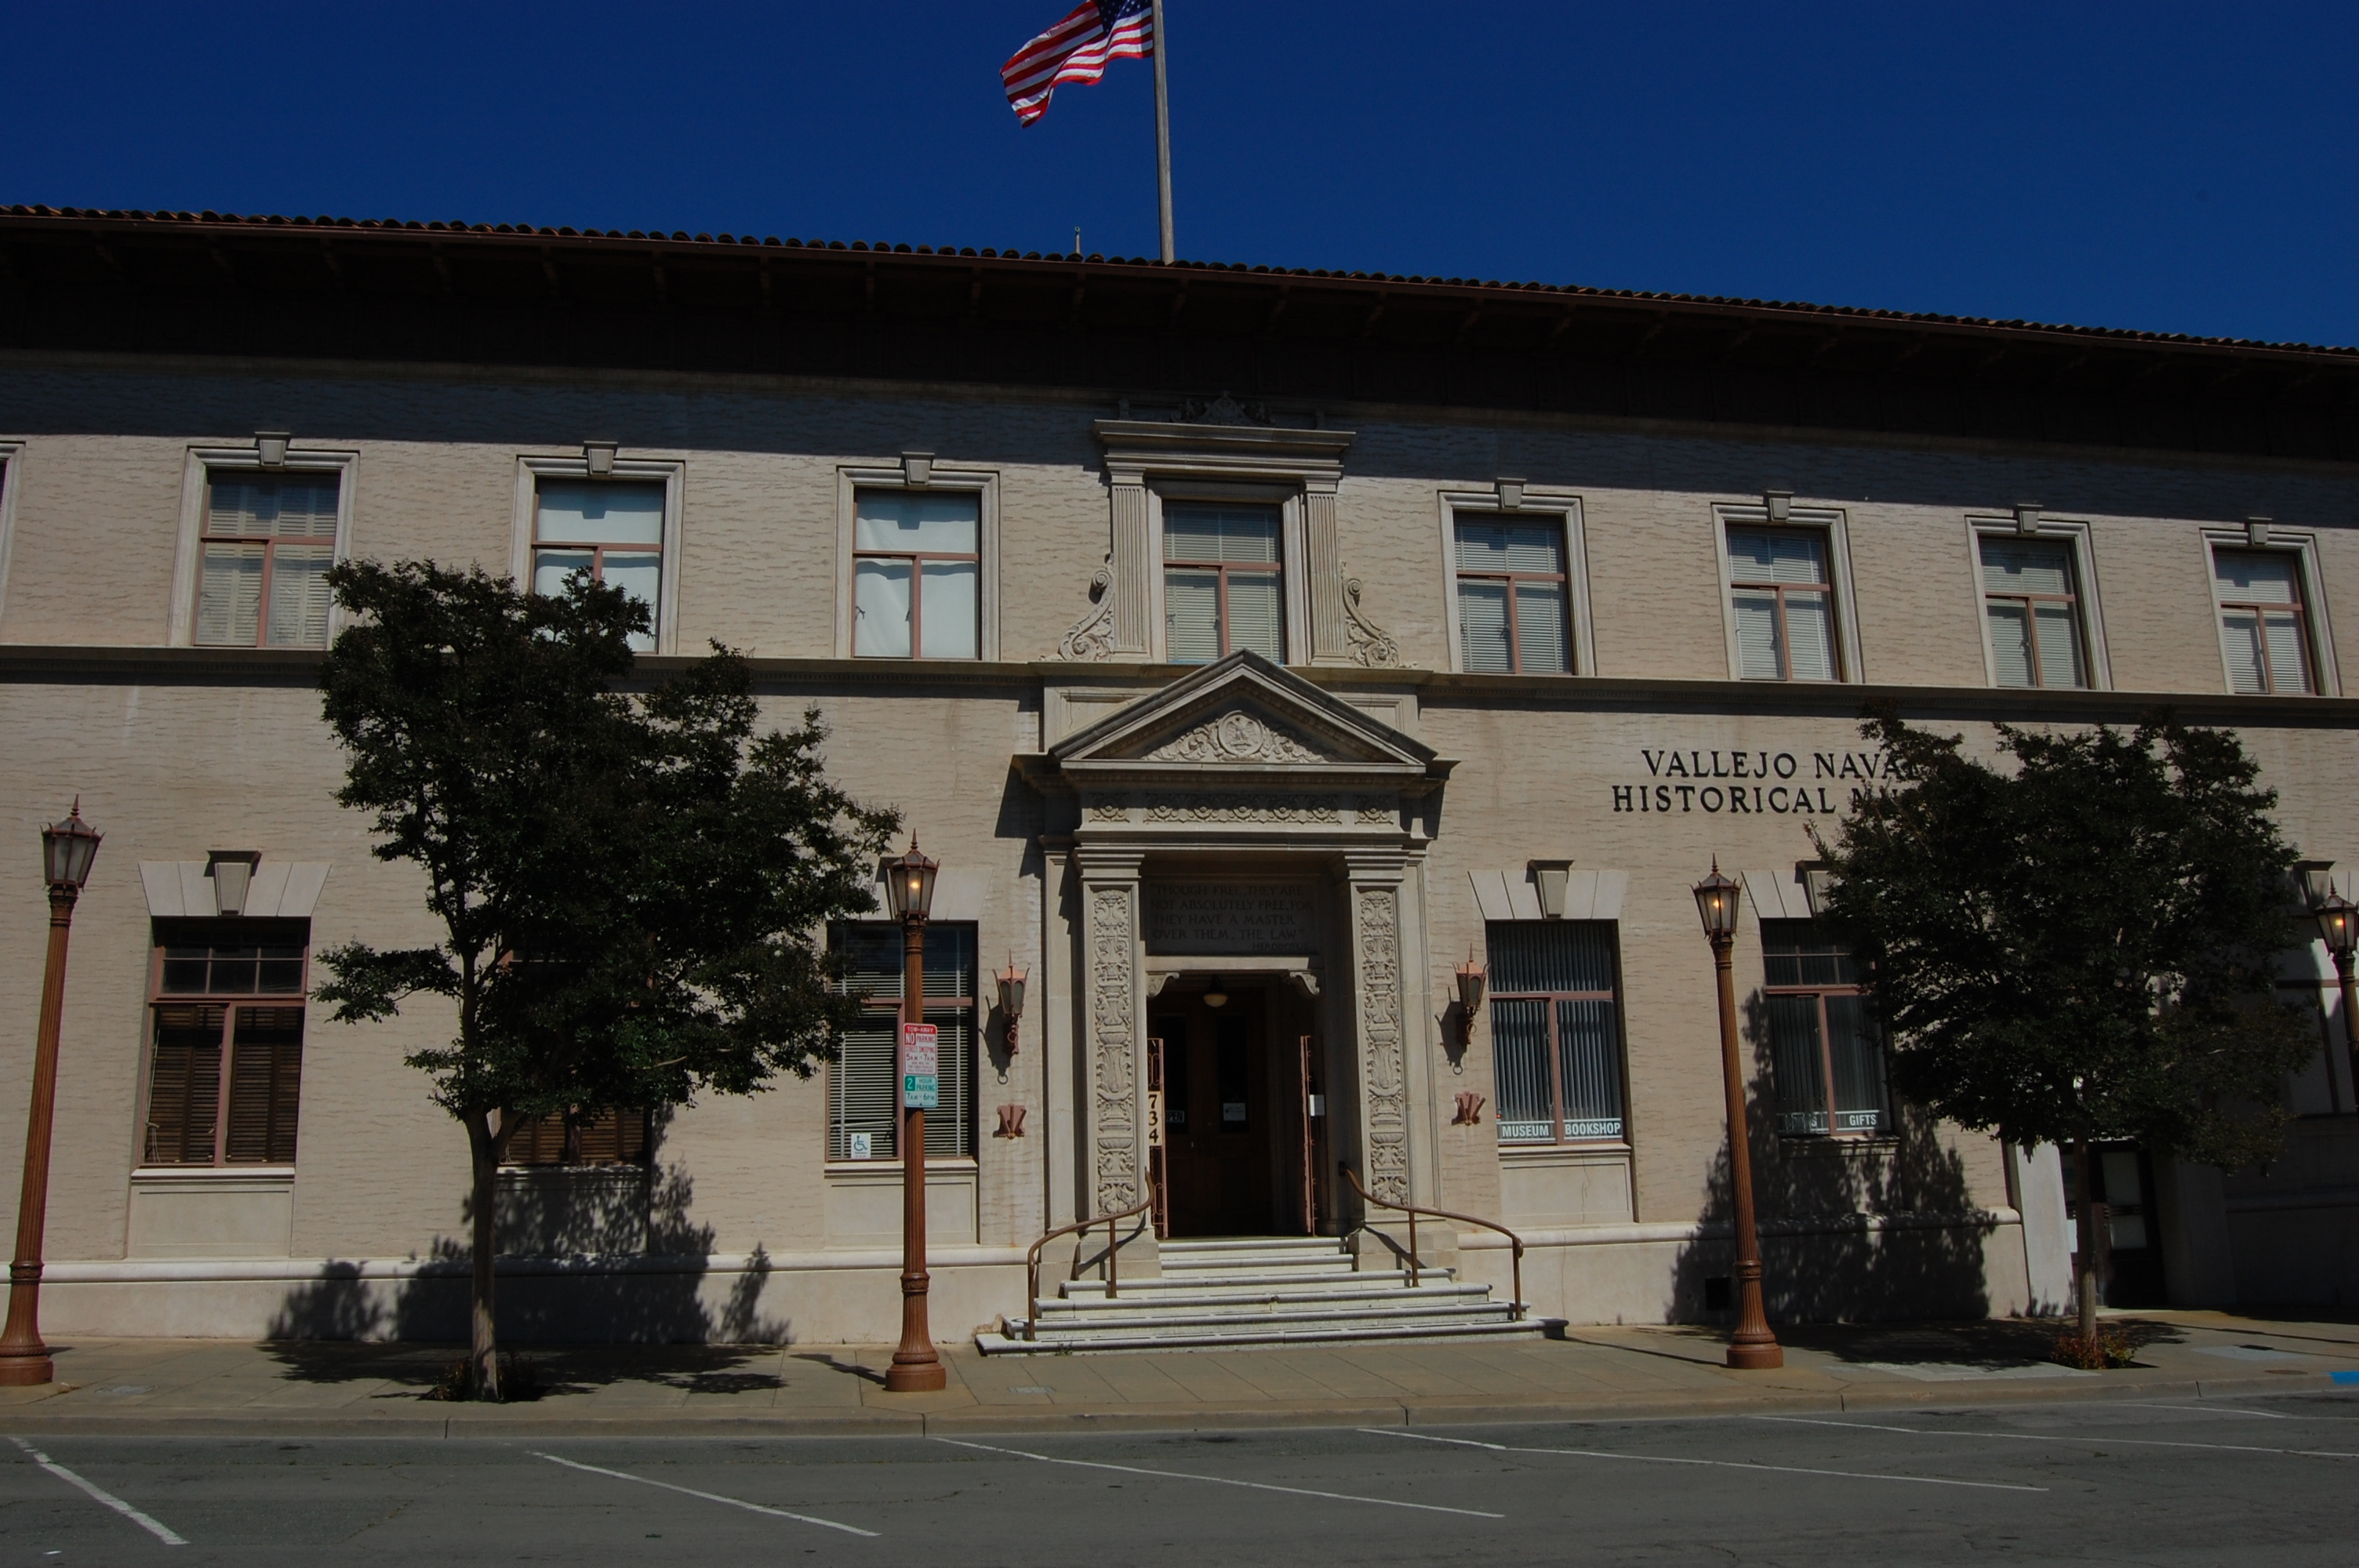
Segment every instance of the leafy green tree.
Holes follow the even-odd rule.
[[[2097,1249],[2090,1186],[2091,1143],[2115,1138],[2228,1170],[2267,1156],[2281,1145],[2283,1076],[2319,1049],[2314,1026],[2276,1000],[2271,960],[2297,941],[2288,875],[2294,857],[2269,814],[2277,800],[2234,734],[2153,717],[2134,729],[2043,733],[1995,725],[2006,768],[1964,756],[1960,740],[1913,729],[1888,709],[1872,712],[1862,731],[1887,752],[1896,785],[1864,796],[1822,852],[1836,878],[1826,921],[1863,962],[1889,1037],[1892,1081],[1908,1098],[1942,1117],[2021,1146],[2051,1141],[2079,1153],[2078,1313],[2083,1340],[2095,1335]]]
[[[431,1079],[433,1098],[465,1128],[471,1156],[473,1385],[480,1398],[499,1398],[494,1308],[497,1167],[523,1119],[679,1107],[702,1089],[740,1095],[834,1057],[859,1003],[837,989],[823,928],[869,907],[872,872],[898,816],[862,806],[828,781],[819,749],[825,733],[813,708],[795,729],[760,733],[747,665],[723,648],[638,696],[618,689],[634,673],[629,635],[647,630],[647,611],[622,592],[577,577],[555,596],[430,562],[341,564],[329,579],[348,620],[321,674],[324,716],[349,761],[340,804],[374,814],[376,858],[416,864],[442,939],[427,948],[386,949],[359,941],[319,956],[328,979],[318,993],[342,1022],[386,1020],[416,994],[448,1000],[456,1015],[454,1038],[406,1058]]]

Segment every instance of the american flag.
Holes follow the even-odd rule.
[[[1101,79],[1109,61],[1120,58],[1146,59],[1154,53],[1151,0],[1086,0],[1053,27],[1029,42],[1003,66],[1002,75],[1009,101],[1023,125],[1030,125],[1045,114],[1055,87],[1069,82],[1094,83]]]

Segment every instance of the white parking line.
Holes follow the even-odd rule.
[[[1694,1465],[1982,1489],[2046,1492],[2050,1488],[2028,1485],[1975,1482],[1945,1478],[1860,1472],[1684,1457],[1538,1447],[1521,1447],[1391,1429],[1357,1429],[1364,1433],[1473,1447],[1495,1452],[1547,1454],[1645,1463]]]
[[[53,1460],[21,1438],[12,1436],[10,1440],[34,1460],[38,1465],[82,1490],[95,1500],[141,1526],[168,1546],[186,1545],[188,1541],[165,1525],[120,1498],[110,1494]]]
[[[1288,1494],[1495,1519],[1506,1517],[1498,1513],[1406,1501],[1401,1499],[1352,1495],[1203,1475],[1152,1469],[1051,1456],[1026,1451],[945,1438],[934,1439],[952,1445],[1021,1457],[1051,1464],[1099,1469],[1153,1477],[1181,1479]]]
[[[1986,1433],[1940,1429],[1915,1429],[1860,1422],[1757,1415],[1750,1420],[1917,1435],[2037,1442],[2093,1446],[2140,1445],[2341,1459],[2359,1459],[2359,1453],[2281,1448],[2249,1445],[2130,1438],[2105,1433],[2083,1438],[2066,1433]]]
[[[879,1538],[876,1532],[812,1516],[805,1515],[618,1471],[570,1460],[557,1455],[535,1451],[525,1451],[534,1456],[573,1469],[619,1478],[762,1514],[823,1527],[866,1538]]]

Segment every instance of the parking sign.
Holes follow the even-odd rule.
[[[904,1022],[899,1029],[899,1064],[901,1082],[901,1105],[904,1109],[933,1109],[938,1108],[939,1080],[938,1027],[929,1024]]]

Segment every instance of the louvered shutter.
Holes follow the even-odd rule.
[[[147,1163],[212,1163],[219,1107],[221,1053],[225,1009],[209,1005],[171,1005],[156,1007],[148,1114],[142,1155]]]
[[[294,1160],[299,1093],[303,1012],[299,1007],[240,1007],[233,1028],[229,1117],[223,1157],[232,1163],[289,1163]]]

